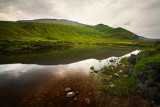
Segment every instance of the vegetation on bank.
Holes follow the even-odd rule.
[[[117,66],[113,66],[105,67],[98,72],[97,74],[93,73],[90,74],[89,79],[95,82],[91,83],[91,86],[95,92],[95,99],[103,105],[107,103],[106,98],[107,98],[107,94],[112,94],[112,96],[116,96],[119,98],[126,95],[133,93],[138,92],[142,93],[142,96],[148,98],[152,101],[152,100],[159,101],[159,86],[160,80],[159,82],[160,71],[159,73],[160,67],[160,42],[152,42],[147,46],[143,48],[142,52],[137,55],[137,57],[135,57],[135,64],[130,63],[131,59],[129,57],[127,58],[122,59],[120,63],[119,62]]]
[[[135,80],[133,76],[130,74],[129,73],[125,73],[126,68],[129,66],[128,59],[129,58],[125,58],[120,61],[122,62],[118,64],[117,67],[113,66],[105,67],[98,72],[97,74],[91,73],[89,77],[89,79],[94,81],[95,82],[91,83],[91,86],[95,93],[95,99],[103,105],[108,102],[106,100],[107,94],[111,93],[115,96],[119,96],[120,97],[128,94],[129,93],[134,93],[136,88]]]
[[[160,42],[154,42],[149,46],[151,47],[149,47],[144,50],[138,55],[137,60],[138,64],[137,62],[133,68],[135,71],[135,72],[139,72],[138,71],[146,69],[148,66],[155,65],[159,65],[160,67]]]
[[[32,49],[37,48],[35,49],[39,48],[43,48],[58,47],[69,47],[74,45],[74,43],[66,41],[56,41],[52,42],[48,41],[22,41],[12,40],[14,41],[2,40],[4,41],[0,41],[0,49],[3,49],[1,50],[6,49]]]

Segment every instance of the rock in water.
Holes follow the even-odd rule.
[[[90,104],[90,98],[85,98],[85,104]]]
[[[93,94],[90,92],[87,94],[91,96]]]
[[[79,91],[76,91],[75,94],[79,94]]]
[[[71,88],[67,87],[69,88],[65,88],[65,90],[66,92],[71,91]]]
[[[94,66],[91,66],[90,69],[93,70],[94,70]]]
[[[114,60],[112,59],[108,61],[112,63]]]
[[[67,97],[74,97],[75,95],[75,93],[73,92],[68,92],[66,96]]]
[[[77,101],[77,97],[75,97],[74,99],[75,103]]]

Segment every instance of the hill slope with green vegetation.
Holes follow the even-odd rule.
[[[101,24],[94,26],[85,25],[77,22],[65,20],[54,20],[37,20],[35,21],[20,21],[16,22],[4,21],[0,21],[0,48],[11,48],[9,47],[16,48],[25,48],[38,47],[42,47],[65,46],[69,46],[74,44],[75,43],[103,43],[107,42],[128,41],[139,41],[140,39],[133,33],[122,28],[113,28],[106,25]],[[64,21],[66,23],[61,23]]]
[[[120,27],[116,28],[109,27],[108,25],[99,24],[95,26],[87,26],[90,28],[98,31],[101,32],[105,33],[109,38],[113,38],[121,40],[140,40],[140,38],[135,34],[127,30]]]
[[[104,34],[100,32],[87,28],[80,27],[76,26],[64,25],[60,24],[44,23],[40,23],[22,22],[0,22],[0,40],[23,40],[21,41],[30,40],[38,40],[47,41],[45,40],[52,41],[56,40],[73,41],[92,41],[103,38]]]

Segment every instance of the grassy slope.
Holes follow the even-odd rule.
[[[139,71],[147,69],[148,65],[150,68],[150,65],[159,65],[160,67],[160,59],[159,61],[160,57],[160,42],[158,41],[159,42],[154,42],[149,46],[148,47],[148,48],[144,50],[139,54],[137,58],[138,62],[139,63],[135,63],[137,64],[133,67],[135,71],[135,72],[139,72]]]
[[[135,34],[127,30],[120,27],[118,28],[113,28],[108,26],[108,25],[99,24],[95,26],[87,26],[90,28],[98,31],[101,32],[105,33],[107,36],[108,37],[113,39],[126,40],[137,40],[135,41],[140,40],[139,37]]]
[[[91,29],[74,26],[64,25],[57,24],[39,23],[21,22],[2,22],[1,20],[0,25],[0,40],[20,40],[24,41],[36,40],[47,41],[45,40],[53,41],[57,40],[74,41],[92,41],[97,40],[102,38],[105,34],[99,32]]]
[[[69,46],[74,44],[72,43],[107,43],[112,41],[113,42],[124,42],[126,44],[131,43],[128,41],[134,42],[138,40],[136,35],[124,29],[120,28],[112,28],[106,25],[98,24],[100,25],[92,26],[87,26],[87,25],[82,27],[74,25],[75,26],[69,25],[53,23],[49,23],[23,22],[14,22],[0,21],[0,48],[25,48],[40,47],[44,47],[63,46]]]

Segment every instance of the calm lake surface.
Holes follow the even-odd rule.
[[[118,57],[129,53],[134,50],[127,48],[118,48],[98,46],[77,46],[70,48],[55,48],[51,49],[31,50],[6,51],[0,52],[0,106],[42,106],[46,107],[50,106],[57,107],[76,106],[78,107],[85,106],[84,101],[85,97],[90,97],[92,103],[88,106],[96,106],[96,103],[94,101],[94,95],[90,96],[86,94],[93,91],[87,87],[86,83],[87,77],[86,70],[90,71],[90,66],[95,65],[93,64],[99,60],[107,59],[109,57],[114,56]],[[80,93],[76,96],[78,99],[76,103],[72,100],[75,98],[66,98],[66,92],[63,91],[67,87],[71,87],[73,92],[77,91]],[[89,66],[85,68],[85,65]]]
[[[121,56],[133,51],[133,49],[127,48],[118,48],[112,47],[94,46],[75,46],[77,47],[65,48],[59,48],[47,49],[29,50],[22,50],[8,51],[4,51],[0,52],[0,64],[6,64],[17,63],[32,64],[36,64],[49,65],[66,64],[76,62],[82,60],[93,58],[98,60],[105,59],[112,56]]]

